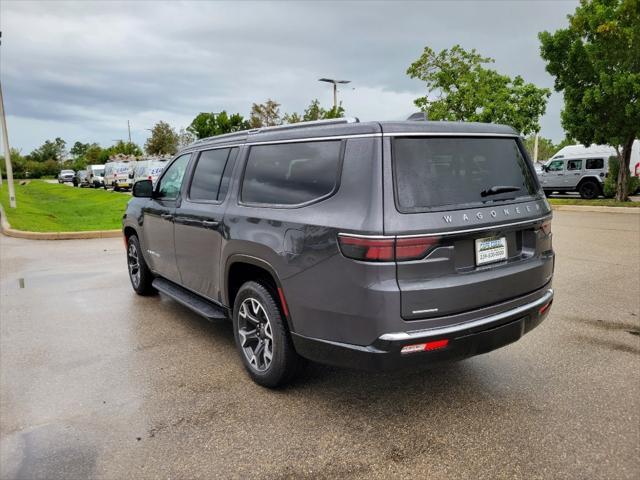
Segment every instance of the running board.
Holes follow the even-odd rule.
[[[166,295],[209,320],[217,320],[229,318],[227,314],[226,309],[166,279],[158,277],[153,280],[152,286],[161,293]]]

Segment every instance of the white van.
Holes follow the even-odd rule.
[[[98,164],[87,166],[86,171],[87,172],[86,181],[87,185],[91,187],[98,188],[104,186],[104,177],[105,165]]]
[[[130,170],[136,163],[128,160],[120,160],[118,161],[113,161],[107,162],[104,166],[104,189],[112,188],[116,191],[123,189],[127,189],[131,187],[133,183],[129,176]]]
[[[134,183],[140,180],[151,180],[154,185],[167,164],[167,159],[148,159],[136,162],[134,169],[133,182]]]

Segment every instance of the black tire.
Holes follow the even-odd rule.
[[[107,186],[105,183],[103,186],[104,190],[107,190]]]
[[[295,350],[290,337],[285,320],[282,315],[275,296],[273,290],[260,283],[251,281],[243,284],[235,298],[233,314],[233,326],[236,345],[242,361],[250,377],[258,384],[265,387],[272,388],[285,385],[292,380],[305,363]],[[271,349],[271,358],[267,364],[269,345]],[[259,304],[263,311],[255,307],[255,301]]]
[[[153,275],[147,265],[141,250],[139,239],[136,235],[131,235],[127,241],[127,264],[130,280],[133,288],[136,293],[143,296],[154,294],[157,291],[152,287]]]
[[[600,193],[600,189],[596,182],[592,180],[585,180],[579,187],[579,193],[582,199],[586,199],[590,200],[598,197]]]

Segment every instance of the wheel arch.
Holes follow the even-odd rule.
[[[256,257],[242,254],[234,254],[227,259],[224,273],[222,293],[223,295],[223,302],[232,312],[236,294],[245,282],[253,280],[261,280],[273,289],[273,293],[290,330],[293,331],[286,301],[282,292],[282,285],[274,268],[266,261]]]

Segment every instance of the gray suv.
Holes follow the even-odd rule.
[[[129,273],[133,289],[142,296],[160,291],[209,319],[231,318],[238,352],[250,376],[259,384],[273,388],[292,379],[306,359],[333,365],[378,370],[457,359],[484,353],[516,341],[545,319],[554,296],[551,286],[554,264],[551,234],[551,211],[519,135],[510,127],[486,124],[415,121],[362,123],[352,118],[252,130],[199,140],[183,150],[169,163],[154,186],[148,179],[137,182],[123,219]]]

